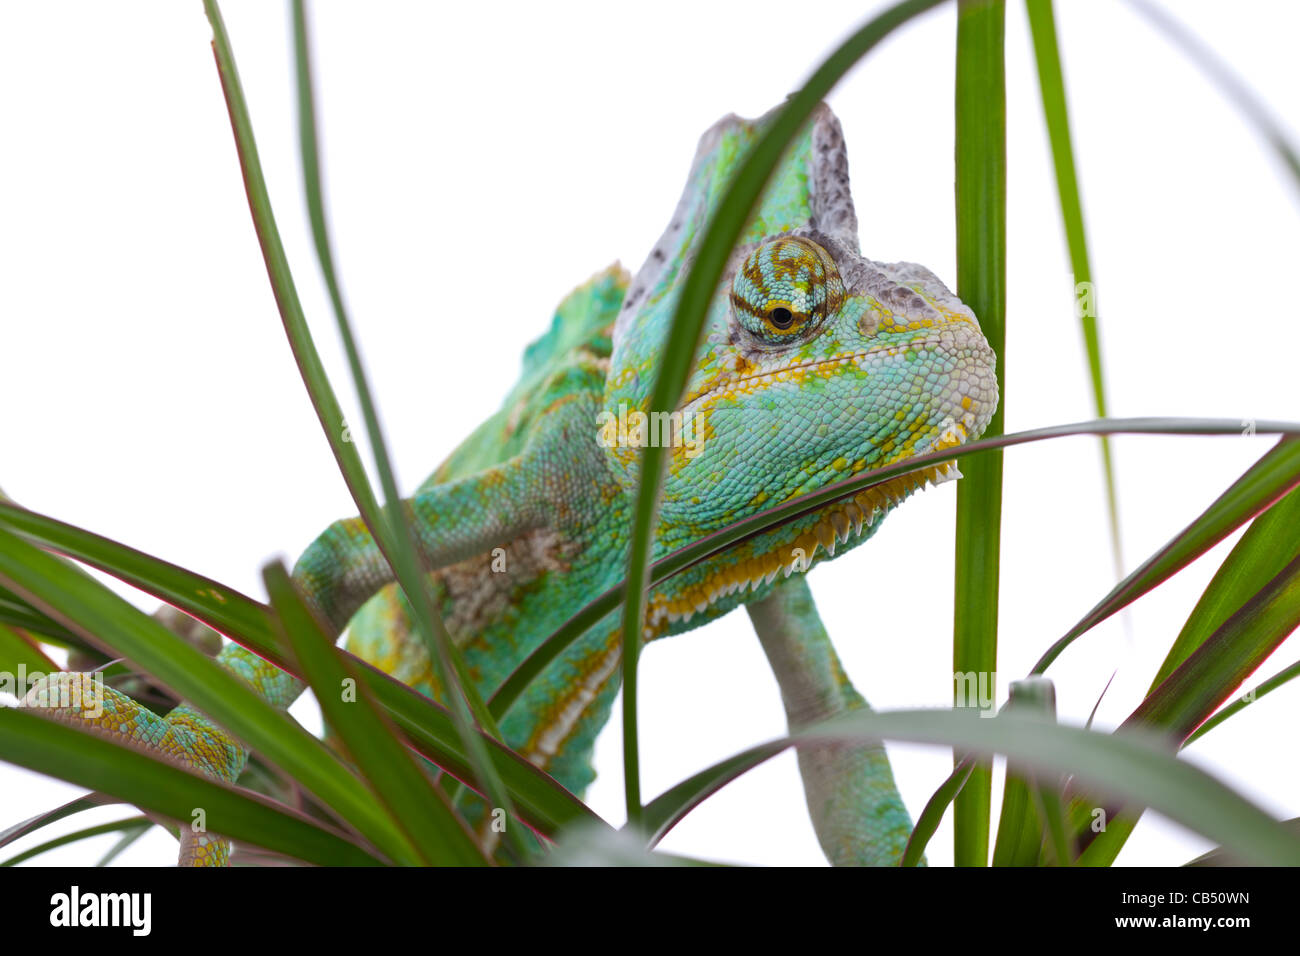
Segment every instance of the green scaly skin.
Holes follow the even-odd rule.
[[[926,269],[909,263],[879,264],[861,257],[840,124],[821,106],[779,167],[734,255],[708,315],[705,343],[672,428],[641,423],[685,267],[733,168],[765,122],[726,117],[705,133],[673,220],[634,281],[616,265],[588,281],[561,303],[550,330],[525,354],[523,375],[501,408],[452,453],[410,501],[440,611],[481,694],[488,697],[535,647],[573,612],[622,578],[640,446],[650,439],[671,445],[654,556],[662,556],[730,523],[841,478],[979,436],[998,403],[993,356],[972,313]],[[895,480],[738,545],[670,579],[649,596],[645,640],[681,633],[745,604],[778,680],[792,729],[867,705],[848,682],[816,610],[802,572],[870,537],[890,507],[924,484],[957,476],[946,466]],[[348,648],[405,682],[444,700],[401,594],[364,526],[356,518],[334,523],[302,554],[293,577],[340,633],[350,623]],[[577,794],[592,782],[592,743],[609,714],[618,685],[619,631],[612,614],[580,638],[533,683],[500,724],[506,741]],[[912,827],[881,746],[801,749],[800,767],[815,828],[828,857],[836,864],[895,863]],[[247,758],[243,747],[187,706],[159,719],[123,695],[114,695],[98,724],[229,781],[237,778]],[[287,707],[304,686],[234,644],[218,657],[274,703]],[[221,864],[228,851],[222,840],[184,835],[181,863]],[[37,687],[28,702],[50,701],[49,687]],[[89,726],[79,712],[62,717]]]

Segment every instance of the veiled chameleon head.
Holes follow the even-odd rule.
[[[879,264],[861,256],[842,134],[833,113],[821,106],[770,181],[754,220],[734,252],[708,312],[705,343],[670,429],[644,436],[670,445],[657,550],[669,551],[760,510],[863,471],[972,439],[983,431],[998,404],[995,359],[973,314],[927,269],[910,263]],[[673,221],[632,284],[617,323],[605,399],[606,412],[625,421],[646,410],[659,352],[674,311],[681,280],[729,174],[764,122],[727,117],[705,134]],[[650,611],[674,621],[740,588],[762,586],[785,569],[804,567],[871,532],[887,509],[923,483],[957,476],[948,465],[862,492],[852,503],[826,507],[816,514],[758,537],[676,579],[673,601]],[[613,470],[630,488],[636,478],[639,451],[635,439],[608,443]]]

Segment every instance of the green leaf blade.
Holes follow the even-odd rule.
[[[1257,865],[1300,866],[1300,836],[1206,772],[1173,756],[1164,737],[1133,728],[1112,735],[1059,724],[1039,716],[1007,713],[984,719],[966,709],[855,713],[820,724],[780,740],[764,743],[713,765],[648,804],[645,819],[658,821],[656,832],[665,832],[703,798],[784,749],[804,743],[892,740],[952,747],[967,752],[988,755],[998,753],[1033,770],[1041,779],[1072,773],[1085,787],[1131,804],[1147,806],[1225,846]]]
[[[189,821],[194,808],[203,808],[212,831],[231,838],[252,843],[319,865],[377,866],[380,861],[364,849],[290,809],[153,758],[137,750],[55,722],[24,709],[0,708],[0,750],[6,761],[114,796],[174,819]]]
[[[302,781],[305,786],[379,845],[394,846],[398,834],[376,810],[363,785],[340,764],[322,743],[300,727],[291,717],[267,703],[242,681],[96,581],[0,527],[0,580],[93,644],[116,656],[126,657],[225,728]]]
[[[264,569],[264,577],[283,633],[317,697],[329,725],[335,729],[397,827],[405,833],[419,859],[425,864],[482,865],[482,855],[441,791],[432,786],[373,703],[367,687],[337,653],[328,634],[312,616],[282,565],[274,564]],[[345,691],[350,687],[355,694],[345,699]]]
[[[995,357],[1001,400],[984,434],[992,438],[1002,434],[1006,400],[1005,334],[1006,260],[1006,139],[1004,48],[1005,5],[999,0],[962,0],[958,6],[956,73],[956,182],[957,296],[974,311]],[[962,458],[959,466],[964,475],[957,488],[953,648],[953,673],[983,675],[991,682],[997,670],[998,595],[1003,462],[1000,451],[977,458]],[[954,853],[957,866],[988,865],[992,768],[977,764],[954,801]],[[964,755],[954,752],[954,767],[962,763]]]
[[[1102,419],[1108,416],[1104,371],[1096,309],[1096,299],[1074,154],[1063,72],[1061,64],[1052,0],[1025,0],[1036,61],[1044,117],[1052,153],[1059,204],[1074,279],[1076,312],[1080,322],[1096,415]],[[1112,449],[1108,436],[1099,438],[1116,577],[1123,575],[1122,543]]]

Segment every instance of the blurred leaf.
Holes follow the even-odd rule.
[[[992,865],[997,867],[1037,865],[1043,845],[1045,820],[1037,793],[1039,783],[1032,772],[1009,761],[1007,765],[1002,807],[993,852]],[[1011,683],[1005,712],[1020,713],[1052,720],[1056,719],[1055,693],[1051,680],[1035,677]]]
[[[1185,748],[1213,728],[1257,700],[1300,675],[1300,661],[1286,668],[1270,678],[1262,682],[1219,710],[1198,727],[1184,742]]]
[[[124,832],[119,840],[103,854],[97,863],[95,867],[107,867],[120,855],[152,829],[153,824],[146,817],[146,823]]]
[[[0,622],[12,628],[18,628],[38,635],[52,643],[74,648],[84,646],[78,638],[21,600],[6,589],[0,588]]]
[[[147,830],[152,824],[145,816],[135,816],[119,820],[93,826],[58,837],[19,853],[7,860],[0,862],[0,867],[11,867],[56,848],[105,834],[126,831],[137,836]]]
[[[1220,847],[1203,854],[1183,865],[1189,867],[1237,867],[1250,865],[1222,847]],[[1296,835],[1300,837],[1300,818],[1294,818],[1283,822],[1279,825]]]
[[[625,831],[579,825],[563,834],[555,847],[542,861],[542,866],[553,867],[654,867],[717,866],[718,864],[651,851],[634,835]]]
[[[1044,116],[1052,151],[1060,209],[1073,272],[1076,313],[1081,323],[1096,415],[1101,419],[1108,416],[1103,366],[1096,313],[1096,293],[1093,283],[1080,195],[1075,166],[1063,73],[1060,60],[1052,0],[1027,0],[1026,6],[1035,54]],[[1123,575],[1122,542],[1111,444],[1106,436],[1100,436],[1100,443],[1116,578]]]
[[[1161,7],[1143,0],[1129,0],[1130,4],[1162,32],[1192,60],[1221,90],[1251,125],[1255,127],[1290,173],[1294,184],[1300,187],[1300,156],[1281,126],[1271,115],[1269,110],[1216,53]]]
[[[1300,557],[1295,558],[1220,627],[1138,706],[1120,728],[1153,728],[1168,735],[1171,748],[1181,746],[1191,734],[1300,624]],[[1088,866],[1112,863],[1133,827],[1114,826],[1114,819],[1104,832],[1095,835],[1086,829],[1078,834],[1087,844],[1084,854]],[[1117,808],[1110,808],[1108,816],[1115,818]],[[1125,816],[1132,815],[1126,807]]]
[[[47,674],[59,671],[60,667],[44,654],[34,642],[28,640],[25,636],[7,625],[0,624],[0,672],[17,673],[21,666],[28,673],[36,672]]]
[[[714,765],[655,799],[646,808],[646,839],[652,845],[705,797],[790,746],[821,741],[853,742],[889,740],[950,746],[969,753],[1005,754],[1008,760],[1034,769],[1041,776],[1071,774],[1087,788],[1131,804],[1149,807],[1261,865],[1300,865],[1300,838],[1218,780],[1191,764],[1175,759],[1162,736],[1131,727],[1110,735],[1061,725],[1040,718],[1011,712],[984,719],[968,709],[853,713],[815,726],[794,735],[756,746]]]
[[[975,764],[970,758],[965,758],[934,793],[918,817],[900,860],[899,866],[916,866],[920,864],[926,847],[936,831],[946,811],[969,778]]]
[[[67,817],[96,807],[110,805],[121,802],[104,794],[87,794],[52,810],[44,812],[0,832],[0,847],[3,847],[42,828]]]

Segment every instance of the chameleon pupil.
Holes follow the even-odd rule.
[[[793,316],[790,310],[782,307],[773,310],[770,317],[772,322],[777,328],[784,329],[789,328],[793,321]]]

